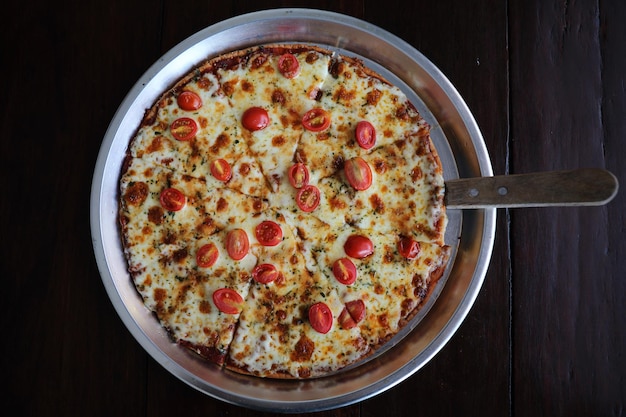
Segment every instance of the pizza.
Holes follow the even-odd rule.
[[[268,378],[309,378],[323,376],[357,363],[379,350],[418,313],[444,271],[451,252],[444,240],[446,221],[442,167],[425,120],[403,92],[359,60],[317,46],[276,44],[254,47],[206,59],[162,93],[145,115],[130,139],[120,177],[119,217],[122,243],[131,278],[146,307],[153,312],[174,343],[226,370]]]

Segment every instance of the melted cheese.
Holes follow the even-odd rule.
[[[274,189],[285,180],[285,172],[292,164],[295,151],[303,131],[300,120],[304,113],[316,105],[315,96],[328,74],[329,56],[314,52],[295,54],[301,66],[301,74],[292,79],[284,78],[278,69],[279,57],[259,52],[237,67],[218,71],[219,78],[229,97],[231,106],[238,120],[244,136],[253,153],[259,162],[266,177]],[[241,125],[242,115],[247,109],[258,106],[268,111],[270,121],[268,126],[261,130],[250,132]]]
[[[233,364],[257,375],[276,374],[287,374],[293,377],[308,377],[321,375],[331,370],[338,369],[351,363],[363,356],[369,349],[358,329],[346,330],[342,329],[337,320],[344,306],[339,297],[325,277],[306,268],[304,258],[297,248],[295,236],[291,235],[285,223],[286,238],[278,249],[268,251],[263,262],[270,262],[281,271],[281,279],[266,285],[255,283],[252,287],[243,312],[239,321],[239,326],[230,348],[230,356]],[[319,333],[312,328],[307,317],[307,308],[316,302],[324,302],[330,307],[334,318],[331,330],[326,334]],[[305,340],[312,347],[306,350],[301,347]]]
[[[421,241],[419,255],[414,259],[406,259],[399,255],[397,249],[398,235],[380,233],[376,231],[345,226],[339,229],[314,220],[307,225],[316,231],[304,235],[305,243],[303,253],[312,267],[326,277],[327,286],[335,292],[342,303],[360,299],[366,303],[366,318],[358,324],[362,337],[375,346],[382,340],[398,331],[402,320],[423,300],[430,285],[430,278],[435,271],[444,266],[450,248]],[[351,259],[357,270],[357,279],[352,285],[344,285],[335,279],[332,269],[336,260],[347,256],[344,247],[349,236],[358,234],[365,236],[373,242],[374,253],[364,259]]]
[[[428,137],[428,127],[400,90],[364,73],[360,64],[324,52],[293,50],[303,69],[295,79],[284,78],[278,69],[278,55],[259,49],[232,65],[203,66],[156,103],[128,148],[128,167],[120,179],[120,211],[125,251],[134,283],[147,308],[153,310],[175,340],[205,356],[228,356],[228,365],[261,376],[286,376],[301,378],[323,375],[353,363],[394,333],[427,293],[430,277],[447,259],[447,248],[442,244],[446,218],[443,206],[443,180],[439,163]],[[358,272],[357,282],[347,286],[336,281],[332,272],[333,261],[346,256],[343,244],[355,232],[371,238],[376,251],[368,258],[354,261]],[[297,190],[288,182],[288,170],[295,161],[305,162],[310,172],[310,182],[321,190],[321,205],[311,213],[303,212],[296,203]],[[343,161],[359,155],[373,168],[373,185],[365,191],[353,191],[342,170]],[[240,314],[221,313],[211,297],[220,287],[236,290],[245,300]],[[301,119],[306,111],[320,106],[333,114],[330,129],[316,134],[303,129]],[[333,322],[328,334],[317,333],[307,318],[308,307],[322,301],[332,310]],[[251,249],[243,259],[236,261],[227,254],[226,237],[234,227],[246,231]],[[347,302],[359,299],[366,303],[366,316],[354,329],[342,329],[339,318]],[[242,114],[253,105],[267,109],[271,123],[263,130],[250,132],[241,125]],[[359,120],[370,120],[377,129],[377,145],[368,151],[358,147],[353,131]],[[263,246],[256,236],[256,228],[264,219],[279,223],[284,237],[276,246]],[[199,125],[196,137],[188,141],[177,141],[168,128],[179,117],[190,117]],[[411,262],[398,256],[396,245],[400,235],[409,235],[421,240],[421,254]],[[186,205],[179,211],[165,211],[159,200],[162,190],[172,187],[186,195]],[[251,279],[255,266],[269,262],[281,272],[278,280],[262,285]],[[204,105],[194,112],[179,109],[175,95],[185,89],[199,94]],[[220,254],[215,264],[204,269],[197,264],[196,252],[207,243],[215,244]],[[225,159],[232,168],[232,178],[225,183],[212,176],[211,161]]]
[[[321,90],[320,106],[333,114],[330,128],[322,133],[304,131],[297,150],[299,156],[304,159],[311,168],[313,178],[322,178],[332,175],[345,160],[371,152],[377,147],[392,143],[428,128],[424,121],[409,103],[406,97],[399,89],[376,78],[365,75],[360,67],[345,60],[341,57],[337,57],[333,66],[337,74],[326,78]],[[376,129],[377,137],[375,148],[368,150],[361,148],[356,141],[355,136],[356,124],[362,120],[370,121]]]
[[[323,198],[318,209],[315,213],[322,221],[335,227],[341,227],[346,223],[362,229],[413,237],[421,241],[443,244],[446,218],[443,210],[444,186],[443,179],[434,161],[424,158],[416,158],[411,156],[422,152],[423,140],[415,135],[404,140],[378,148],[373,152],[362,157],[372,171],[372,185],[365,190],[357,191],[348,182],[342,170],[320,181],[319,186]]]

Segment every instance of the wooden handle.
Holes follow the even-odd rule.
[[[606,204],[613,199],[618,190],[618,179],[608,171],[600,169],[577,169],[566,171],[555,171],[536,173],[458,179],[446,181],[446,206],[451,209],[458,208],[484,208],[497,207],[506,208],[529,207],[562,206],[589,206]]]

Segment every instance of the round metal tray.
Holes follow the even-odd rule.
[[[129,276],[122,248],[117,216],[119,175],[128,143],[145,111],[164,90],[204,59],[241,48],[268,43],[308,43],[322,46],[346,55],[360,57],[368,65],[404,90],[431,126],[431,133],[442,162],[446,179],[492,175],[490,159],[477,124],[461,97],[444,75],[424,56],[401,39],[375,26],[354,18],[330,12],[306,9],[277,9],[242,15],[211,26],[186,39],[167,53],[138,80],[118,109],[105,135],[94,171],[91,199],[91,226],[94,251],[104,286],[118,314],[131,333],[148,353],[171,373],[199,391],[224,401],[259,410],[286,412],[308,412],[340,407],[374,396],[396,385],[420,369],[444,346],[458,328],[470,309],[482,285],[490,259],[494,240],[496,210],[448,210],[449,222],[445,241],[453,248],[453,256],[446,272],[424,308],[407,327],[372,358],[333,375],[310,380],[278,380],[239,375],[208,364],[172,342],[151,312],[146,309]]]

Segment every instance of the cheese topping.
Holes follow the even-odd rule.
[[[120,216],[125,254],[134,283],[147,308],[153,311],[175,341],[206,358],[234,370],[264,377],[307,378],[330,373],[360,360],[395,334],[418,310],[446,264],[450,252],[443,240],[446,224],[442,167],[428,135],[428,126],[402,92],[365,68],[361,63],[318,48],[297,45],[261,47],[206,61],[164,94],[148,112],[130,145],[120,183]],[[398,245],[402,238],[415,239],[418,250],[408,260]],[[360,121],[367,121],[374,129],[363,133],[356,130]],[[181,104],[177,98],[184,92],[189,101]],[[291,70],[296,59],[300,71]],[[298,162],[301,171],[290,170]],[[283,53],[294,56],[281,60]]]

